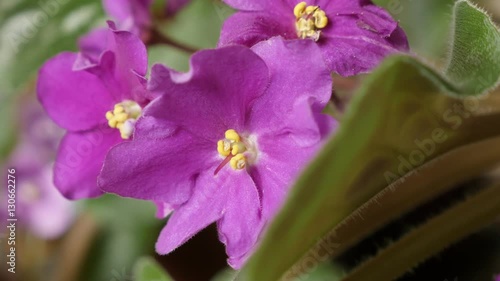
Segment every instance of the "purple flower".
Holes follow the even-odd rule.
[[[119,29],[129,31],[137,35],[142,37],[143,34],[148,31],[152,23],[152,19],[150,11],[150,7],[153,1],[151,0],[103,0],[104,9],[106,10],[107,14],[117,21]]]
[[[331,117],[320,113],[331,96],[332,85],[330,73],[314,43],[310,41],[286,42],[279,38],[274,38],[250,48],[235,46],[197,52],[191,59],[191,72],[179,73],[159,65],[153,67],[149,89],[162,95],[147,107],[137,125],[133,141],[121,144],[113,148],[108,155],[99,178],[99,185],[103,190],[123,196],[168,203],[160,206],[159,215],[163,216],[170,209],[174,210],[156,245],[157,253],[164,254],[171,252],[209,224],[217,222],[220,240],[225,244],[231,267],[240,267],[250,253],[263,229],[281,205],[294,179],[320,147],[324,139],[337,125]]]
[[[57,149],[59,143],[64,134],[64,130],[60,128],[49,118],[39,102],[38,102],[30,96],[30,99],[24,100],[20,103],[21,110],[19,110],[20,129],[20,136],[21,142],[28,142],[30,147],[36,147],[36,157],[32,156],[34,159],[38,159],[39,163],[36,165],[44,165],[50,162],[53,162]]]
[[[52,171],[52,163],[47,163],[42,159],[38,159],[39,155],[38,152],[39,148],[30,144],[22,143],[16,149],[9,164],[9,168],[15,168],[16,186],[16,217],[21,225],[37,236],[44,239],[54,239],[64,234],[71,225],[75,217],[75,207],[72,202],[64,198],[58,191],[53,184]],[[0,205],[7,203],[6,199]]]
[[[221,46],[236,44],[251,46],[258,42],[278,35],[288,39],[308,39],[316,41],[322,52],[327,65],[333,71],[345,76],[349,76],[370,71],[387,55],[398,52],[408,50],[408,42],[404,32],[385,10],[372,4],[370,0],[310,0],[301,2],[300,0],[281,0],[277,1],[261,0],[223,0],[233,8],[241,10],[226,21],[222,29],[219,44]]]
[[[19,118],[21,127],[19,139],[20,141],[10,156],[6,166],[1,169],[5,171],[15,169],[15,193],[13,194],[4,189],[0,193],[15,197],[16,207],[15,217],[19,225],[40,238],[47,239],[57,238],[66,232],[74,220],[75,216],[75,209],[73,203],[62,197],[54,185],[52,179],[52,163],[55,155],[56,145],[62,136],[62,132],[48,117],[38,103],[29,101],[21,103],[22,109]],[[3,196],[0,205],[2,210],[7,210],[9,196]],[[3,211],[1,215],[4,221],[7,213]]]
[[[37,87],[38,98],[48,114],[56,123],[67,131],[60,144],[55,166],[54,178],[55,184],[64,196],[71,199],[94,197],[103,193],[98,189],[96,180],[107,152],[111,147],[131,137],[136,119],[141,115],[142,108],[149,102],[148,92],[145,88],[144,76],[147,70],[147,54],[145,46],[138,37],[129,32],[116,30],[111,22],[107,32],[106,49],[98,56],[93,52],[74,53],[64,52],[46,62],[40,71]]]

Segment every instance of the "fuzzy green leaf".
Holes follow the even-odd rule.
[[[362,264],[341,281],[374,280],[393,280],[405,273],[407,269],[415,266],[430,256],[437,254],[443,249],[475,232],[480,230],[485,227],[494,223],[500,213],[500,184],[497,183],[486,188],[482,191],[466,200],[465,202],[459,203],[442,213],[434,217],[427,222],[411,231],[399,240],[380,252],[373,258]]]
[[[153,258],[149,257],[145,257],[138,260],[134,268],[134,281],[171,281],[173,280],[157,262]]]
[[[368,78],[354,98],[335,137],[306,171],[297,183],[284,207],[270,227],[259,248],[238,277],[242,280],[278,280],[311,248],[327,234],[371,198],[395,181],[432,160],[462,146],[500,135],[500,114],[488,107],[494,104],[489,102],[493,95],[473,96],[466,99],[458,98],[465,93],[470,95],[468,84],[453,84],[457,77],[444,77],[412,57],[398,56],[390,58]],[[489,40],[500,36],[485,14],[481,13],[482,17],[477,16],[478,10],[466,2],[459,1],[455,9],[456,23],[463,22],[463,18],[491,24],[486,30],[495,30],[486,36],[477,36],[486,40],[480,46],[486,50],[500,49],[500,44],[490,45],[496,40]],[[494,78],[484,80],[481,76],[473,75],[477,80],[470,80],[469,84],[484,85],[473,93],[477,95],[494,86],[500,76],[500,70],[491,59],[475,66],[488,68]],[[345,235],[356,241],[377,227],[372,225],[360,233],[352,232]],[[432,180],[429,185],[449,186],[450,182],[441,182],[438,174],[432,173],[427,176]],[[466,62],[456,58],[446,73],[460,73],[452,67],[465,67]],[[455,34],[462,34],[463,23],[455,26]],[[387,221],[386,212],[372,220]],[[333,251],[325,256],[334,255],[340,251]],[[393,213],[390,218],[402,213]],[[455,169],[453,163],[448,169]],[[479,74],[483,71],[473,70]]]
[[[455,16],[454,40],[451,49],[451,54],[446,72],[446,74],[461,90],[463,94],[472,95],[485,92],[492,89],[497,85],[498,79],[497,73],[500,72],[500,36],[497,28],[489,17],[483,12],[467,1],[461,0],[455,6],[454,12]]]

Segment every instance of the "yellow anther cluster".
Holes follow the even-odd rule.
[[[135,121],[141,116],[142,110],[140,106],[136,102],[127,100],[122,102],[115,105],[113,111],[106,112],[106,119],[108,120],[108,124],[111,128],[115,128],[119,129],[122,139],[129,139],[133,132]]]
[[[240,136],[235,130],[231,129],[225,132],[225,139],[218,141],[217,146],[218,151],[221,156],[226,157],[232,155],[230,162],[230,166],[235,170],[240,170],[245,168],[246,164],[246,158],[243,154],[246,150],[246,146],[242,141]]]
[[[246,158],[243,154],[238,154],[231,158],[230,162],[230,166],[235,170],[240,170],[245,168],[247,159]]]
[[[328,22],[328,19],[324,11],[319,8],[319,6],[307,6],[307,2],[300,2],[295,6],[294,10],[294,14],[296,18],[296,28],[298,37],[303,39],[310,38],[316,41],[318,41],[320,37],[321,29],[327,26]]]

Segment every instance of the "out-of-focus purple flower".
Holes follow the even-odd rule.
[[[27,228],[30,232],[43,239],[52,239],[57,238],[66,232],[74,220],[75,214],[75,206],[69,201],[62,196],[53,184],[52,169],[52,163],[45,163],[38,158],[38,147],[26,143],[19,145],[14,152],[8,168],[15,168],[16,186],[16,217],[20,225]]]
[[[159,65],[153,67],[149,89],[162,95],[147,107],[142,118],[138,122],[133,140],[114,147],[108,155],[99,178],[99,185],[103,190],[123,196],[168,203],[164,206],[160,205],[160,215],[164,215],[165,206],[174,210],[156,245],[157,253],[168,254],[211,223],[217,222],[220,240],[225,244],[231,267],[239,268],[251,252],[263,228],[281,205],[294,179],[320,147],[324,139],[337,125],[331,117],[320,113],[331,96],[332,84],[330,73],[314,43],[310,41],[285,42],[279,37],[253,46],[253,51],[243,46],[235,46],[197,52],[191,59],[191,72],[179,73]]]
[[[23,100],[20,105],[22,109],[19,116],[21,130],[19,131],[20,135],[19,138],[28,142],[32,147],[36,147],[36,157],[31,156],[41,162],[40,164],[46,164],[53,161],[56,154],[57,148],[60,141],[64,134],[64,130],[60,128],[49,118],[39,102],[34,99],[27,100]]]
[[[1,208],[6,211],[9,197],[15,195],[16,204],[15,215],[18,224],[40,238],[47,239],[54,239],[65,233],[75,218],[75,211],[73,203],[64,198],[55,187],[52,180],[52,165],[56,152],[57,144],[61,138],[63,131],[56,126],[43,111],[40,105],[34,102],[22,102],[21,117],[19,143],[9,158],[3,171],[14,169],[15,193],[9,193],[8,188],[0,192],[8,196],[2,196]],[[2,214],[7,215],[4,210]]]
[[[322,52],[325,60],[331,70],[345,76],[349,76],[370,71],[374,67],[386,56],[390,54],[408,50],[409,48],[405,33],[385,10],[372,4],[371,0],[309,0],[305,1],[295,0],[282,0],[278,1],[260,0],[223,0],[228,4],[239,11],[228,19],[223,26],[219,43],[220,46],[235,44],[241,44],[251,46],[256,43],[278,35],[288,39],[307,39],[316,41]]]
[[[495,281],[500,281],[500,275],[497,275],[495,279]]]
[[[129,31],[139,36],[148,30],[152,23],[152,17],[150,11],[150,7],[153,1],[151,0],[103,0],[104,9],[106,10],[107,14],[111,16],[117,23],[118,29]]]
[[[98,55],[89,51],[78,53],[64,52],[46,62],[40,71],[37,87],[38,98],[48,114],[56,123],[67,131],[60,144],[55,166],[54,178],[55,184],[64,196],[71,199],[85,198],[98,196],[103,193],[97,186],[97,177],[107,152],[111,147],[131,137],[134,129],[136,119],[141,115],[142,109],[149,101],[144,78],[147,70],[147,53],[144,45],[139,38],[130,32],[116,30],[112,22],[107,32],[105,50]]]

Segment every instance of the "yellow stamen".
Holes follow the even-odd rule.
[[[321,29],[326,27],[328,23],[328,18],[323,10],[321,10],[319,6],[307,6],[306,2],[300,2],[295,6],[294,10],[294,14],[296,18],[296,25],[297,35],[299,38],[306,39],[308,38],[317,41],[320,39]]]
[[[224,156],[228,156],[230,153],[230,144],[225,140],[220,140],[217,145],[217,149],[220,155]]]
[[[241,142],[241,138],[239,134],[233,129],[230,129],[225,132],[225,139],[218,141],[217,146],[217,150],[221,156],[225,157],[231,154],[232,155],[236,155],[236,154],[244,152],[246,150],[245,145]]]
[[[108,121],[108,125],[112,128],[117,128],[120,132],[121,137],[124,139],[129,139],[133,132],[135,121],[141,116],[142,110],[140,106],[136,102],[128,100],[122,101],[124,102],[119,103],[114,106],[113,111],[106,112],[105,116]]]
[[[236,155],[230,160],[230,166],[235,170],[241,170],[245,168],[246,166],[246,157],[242,154],[241,153]]]
[[[232,129],[225,131],[225,138],[231,141],[238,142],[240,141],[240,137],[238,133],[233,129]]]
[[[301,2],[297,4],[294,9],[294,15],[297,17],[295,18],[300,18],[303,14],[307,6],[307,3],[305,2]]]
[[[246,147],[245,146],[242,142],[237,142],[232,145],[231,155],[238,155],[236,154],[242,153],[246,151]]]
[[[257,160],[258,150],[256,143],[256,137],[253,135],[240,135],[235,129],[230,129],[225,132],[224,136],[225,138],[218,141],[217,144],[217,150],[224,160],[222,162],[215,170],[214,175],[216,175],[225,165],[229,163],[233,170],[243,170],[249,165],[255,164]]]
[[[324,11],[320,10],[321,11],[315,12],[318,14],[314,17],[315,19],[315,26],[320,29],[326,27],[326,26],[328,23],[328,19]]]

